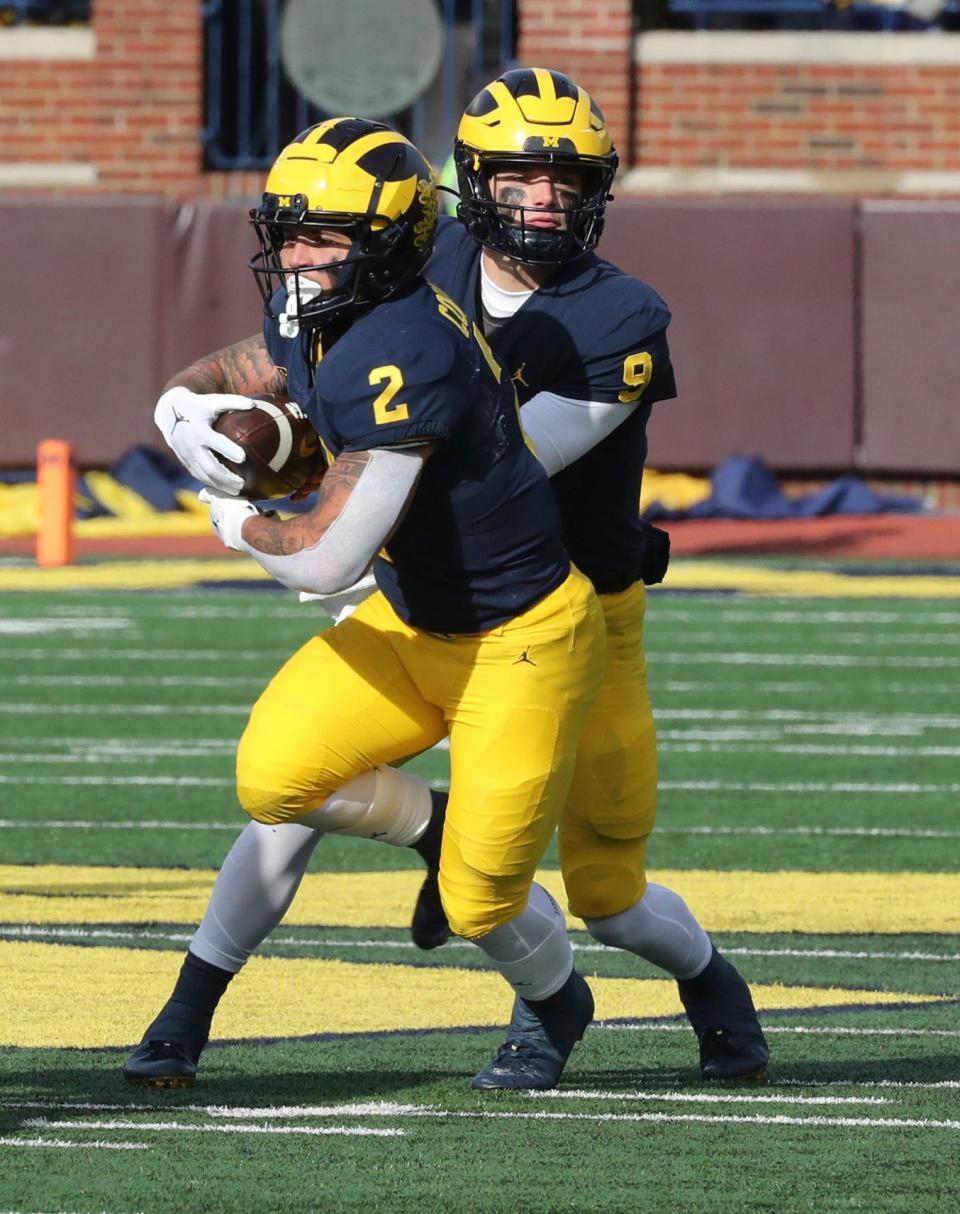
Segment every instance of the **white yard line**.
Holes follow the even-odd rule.
[[[158,775],[105,777],[95,776],[38,776],[26,775],[16,776],[0,775],[0,785],[38,785],[111,787],[116,786],[141,786],[216,787],[233,788],[236,781],[232,778],[210,778],[186,776],[180,777]]]
[[[554,1089],[549,1091],[532,1091],[527,1094],[532,1098],[602,1100],[617,1102],[655,1102],[707,1104],[785,1104],[802,1106],[817,1105],[839,1106],[844,1105],[890,1105],[896,1102],[886,1097],[870,1096],[859,1097],[855,1096],[792,1096],[767,1093],[727,1094],[664,1092],[629,1092],[604,1090]]]
[[[9,751],[0,754],[0,764],[14,764],[20,762],[39,764],[82,764],[89,766],[96,764],[145,764],[170,759],[214,759],[220,763],[238,747],[234,742],[233,747],[211,750],[204,747],[144,747],[141,751],[132,746],[129,750],[102,750],[98,747],[92,747],[88,750],[76,751],[72,754],[43,754],[38,751]]]
[[[88,940],[103,939],[146,939],[176,943],[182,943],[191,940],[194,932],[146,930],[138,926],[127,928],[95,928],[17,924],[0,926],[0,938]],[[789,957],[806,959],[899,961],[941,963],[955,963],[960,961],[960,953],[878,952],[832,949],[772,949],[737,947],[724,947],[724,954],[728,956],[759,957]],[[343,949],[380,949],[414,953],[418,951],[411,940],[369,939],[350,939],[308,936],[271,936],[268,943],[272,946],[338,948]],[[572,941],[573,951],[581,953],[616,953],[621,951],[599,943]],[[475,947],[468,941],[452,939],[444,946],[445,951],[456,950],[473,953]]]
[[[836,837],[950,840],[960,838],[960,830],[944,830],[931,828],[837,827],[805,826],[784,827],[758,824],[750,826],[693,825],[687,826],[657,826],[657,835],[808,837]],[[116,820],[68,819],[31,817],[22,819],[0,818],[0,829],[121,830],[225,831],[241,829],[243,822],[158,820],[154,819]],[[431,781],[432,787],[446,787],[446,781]]]
[[[927,728],[960,729],[960,716],[955,715],[916,713],[871,714],[857,709],[835,711],[773,708],[769,709],[720,709],[702,706],[695,708],[656,709],[657,720],[678,720],[714,722],[719,721],[759,721],[770,722],[829,723],[861,728],[920,726]]]
[[[247,715],[250,711],[250,704],[207,704],[203,705],[163,703],[129,704],[109,703],[36,703],[24,701],[0,703],[0,714],[17,716],[22,715],[52,716],[71,715],[96,717],[109,716],[169,716],[173,718],[182,716]]]
[[[18,1148],[63,1148],[107,1150],[151,1150],[150,1144],[135,1142],[111,1142],[103,1140],[75,1141],[56,1139],[8,1137],[0,1137],[0,1145]]]
[[[777,694],[822,694],[826,687],[833,687],[833,680],[824,681],[706,680],[665,680],[650,676],[650,688],[655,700],[660,693],[692,694],[702,698],[705,693],[721,692],[725,695],[734,692],[748,691],[752,694],[759,692],[769,692]],[[889,682],[877,683],[858,683],[857,692],[864,695],[919,695],[948,694],[955,697],[957,693],[957,682],[936,684],[919,681],[908,683]]]
[[[542,1121],[605,1123],[678,1123],[813,1126],[824,1128],[960,1130],[960,1121],[947,1119],[796,1116],[781,1114],[692,1114],[659,1112],[643,1113],[602,1113],[538,1111],[534,1112],[442,1109],[425,1106],[415,1111],[395,1112],[388,1114],[401,1119],[410,1118],[486,1120]],[[38,1118],[24,1121],[24,1128],[87,1130],[131,1130],[160,1133],[173,1132],[324,1136],[333,1134],[390,1137],[401,1135],[405,1132],[396,1128],[348,1127],[283,1126],[240,1124],[198,1125],[180,1122],[143,1122],[132,1119],[98,1119],[86,1121],[54,1120]]]
[[[713,780],[709,781],[661,781],[658,786],[661,791],[799,793],[824,792],[834,794],[880,793],[885,794],[960,794],[960,783],[940,784],[896,783],[792,782],[732,782]]]
[[[26,675],[0,676],[0,685],[23,687],[35,686],[52,687],[140,687],[145,685],[171,687],[193,687],[197,686],[214,688],[244,686],[256,686],[265,680],[257,676],[154,676],[70,675]]]
[[[960,657],[891,655],[875,656],[859,656],[840,654],[802,653],[763,653],[748,651],[726,651],[694,653],[655,650],[649,655],[652,669],[656,669],[658,665],[723,665],[746,666],[781,666],[785,667],[804,666],[853,668],[960,668]]]
[[[698,753],[759,754],[880,757],[894,757],[957,758],[960,754],[960,747],[942,746],[872,746],[859,744],[835,745],[768,743],[761,744],[732,739],[721,741],[696,741],[690,742],[660,741],[657,748],[663,753]]]
[[[4,662],[16,660],[61,661],[208,662],[229,662],[232,666],[239,662],[283,662],[296,650],[297,644],[293,642],[289,648],[279,649],[232,650],[227,647],[220,649],[210,647],[199,649],[144,648],[134,649],[83,649],[77,648],[65,649],[55,645],[48,648],[33,647],[28,649],[8,648],[3,651]]]
[[[734,608],[710,607],[708,618],[725,623],[741,623],[752,628],[761,620],[766,623],[793,625],[799,623],[820,626],[826,623],[879,624],[895,624],[903,620],[914,626],[918,623],[960,625],[960,613],[949,611],[936,611],[919,615],[913,604],[900,610],[892,606],[888,609],[876,610],[837,609],[833,608],[809,609],[769,608],[770,600],[745,600]],[[671,601],[651,612],[657,622],[667,626],[679,622],[703,622],[705,613]]]
[[[657,834],[721,836],[751,835],[772,836],[802,836],[933,839],[949,839],[960,838],[960,831],[917,828],[847,827],[827,827],[813,826],[779,827],[765,825],[743,826],[730,826],[704,825],[687,827],[657,826]]]
[[[395,1137],[406,1134],[402,1129],[346,1126],[317,1127],[313,1126],[275,1126],[260,1124],[239,1124],[205,1125],[173,1121],[147,1122],[131,1119],[55,1120],[41,1117],[26,1119],[22,1124],[24,1128],[44,1130],[49,1129],[67,1129],[75,1131],[102,1130],[135,1130],[139,1132],[159,1132],[224,1133],[262,1135],[285,1135]]]
[[[121,821],[108,821],[47,819],[22,820],[0,819],[0,829],[29,828],[37,829],[130,830],[141,831],[146,829],[157,830],[198,831],[240,831],[245,824],[246,818],[231,823],[217,822],[186,822],[143,820]]]
[[[940,1029],[878,1028],[858,1028],[840,1026],[820,1027],[770,1025],[764,1022],[763,1028],[764,1034],[824,1035],[829,1036],[844,1035],[861,1037],[882,1036],[953,1038],[960,1038],[960,1030]],[[599,1021],[591,1025],[591,1030],[642,1032],[690,1032],[689,1024],[646,1022],[622,1024]]]
[[[434,1106],[377,1101],[335,1105],[262,1107],[202,1105],[178,1106],[177,1113],[196,1112],[216,1119],[217,1124],[192,1123],[175,1120],[145,1121],[132,1117],[60,1119],[40,1116],[23,1120],[23,1129],[90,1131],[182,1132],[320,1136],[329,1134],[395,1137],[406,1132],[395,1127],[276,1125],[276,1121],[350,1117],[362,1118],[502,1120],[591,1122],[604,1124],[634,1122],[811,1126],[822,1128],[960,1130],[960,1121],[949,1119],[882,1117],[861,1117],[751,1113],[594,1112],[537,1110],[529,1112],[488,1109],[454,1110]],[[769,1105],[779,1103],[808,1106],[892,1103],[885,1097],[853,1097],[785,1096],[769,1092],[734,1094],[725,1093],[631,1092],[583,1090],[565,1090],[556,1092],[526,1094],[532,1099],[634,1101],[677,1103]],[[126,1112],[156,1111],[156,1107],[139,1104],[104,1104],[3,1100],[1,1107],[24,1110],[42,1108],[82,1113],[110,1111]]]
[[[836,647],[868,645],[902,651],[907,645],[930,646],[960,646],[960,633],[941,632],[934,630],[925,633],[911,632],[874,633],[870,632],[846,632],[841,629],[831,628],[828,633],[821,633],[818,639],[819,643]],[[711,628],[679,632],[674,629],[668,634],[670,643],[693,647],[699,645],[723,645],[730,642],[730,631]],[[784,636],[763,631],[754,619],[750,625],[750,644],[778,644],[783,642]]]

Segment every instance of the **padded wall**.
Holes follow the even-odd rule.
[[[863,425],[863,463],[866,470],[960,475],[960,272],[960,205],[945,203],[864,203],[862,207],[863,302],[862,307]]]
[[[854,439],[855,342],[854,206],[853,202],[756,200],[638,200],[622,197],[608,208],[607,228],[598,252],[652,284],[672,307],[670,342],[678,379],[678,400],[656,406],[650,428],[651,466],[708,469],[732,453],[759,454],[776,467],[793,469],[846,468],[853,459]]]

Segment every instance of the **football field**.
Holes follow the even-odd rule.
[[[150,1093],[123,1084],[122,1060],[169,992],[218,867],[245,820],[233,797],[233,752],[251,704],[272,673],[327,617],[268,587],[0,591],[0,1210],[25,1212],[342,1211],[957,1211],[960,1199],[960,598],[901,578],[872,598],[867,580],[790,584],[789,569],[743,565],[744,593],[722,593],[707,561],[700,585],[650,594],[647,653],[660,741],[661,808],[649,855],[652,876],[679,890],[751,984],[773,1055],[764,1085],[705,1086],[673,983],[640,960],[595,944],[572,918],[578,964],[596,992],[597,1017],[554,1094],[482,1095],[468,1081],[499,1045],[510,1002],[506,986],[463,941],[428,954],[413,949],[407,925],[422,871],[415,853],[357,840],[324,839],[284,924],[226,993],[194,1089]],[[448,782],[447,753],[441,746],[410,764],[439,788]],[[552,850],[541,879],[563,899]]]

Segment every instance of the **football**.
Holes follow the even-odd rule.
[[[245,449],[245,461],[239,465],[218,455],[223,464],[243,478],[242,497],[254,500],[281,498],[299,490],[312,478],[318,480],[326,466],[319,437],[299,405],[290,401],[269,402],[258,398],[257,407],[247,410],[232,410],[219,414],[213,427]]]

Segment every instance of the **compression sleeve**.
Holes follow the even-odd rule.
[[[369,452],[369,458],[341,512],[314,546],[292,554],[280,555],[266,554],[241,540],[243,548],[274,578],[292,590],[328,594],[351,587],[367,569],[400,519],[425,462],[426,452],[378,448]]]
[[[533,442],[537,456],[549,477],[569,466],[605,438],[628,418],[640,401],[625,405],[617,402],[598,402],[568,398],[541,390],[521,407],[522,428]]]

